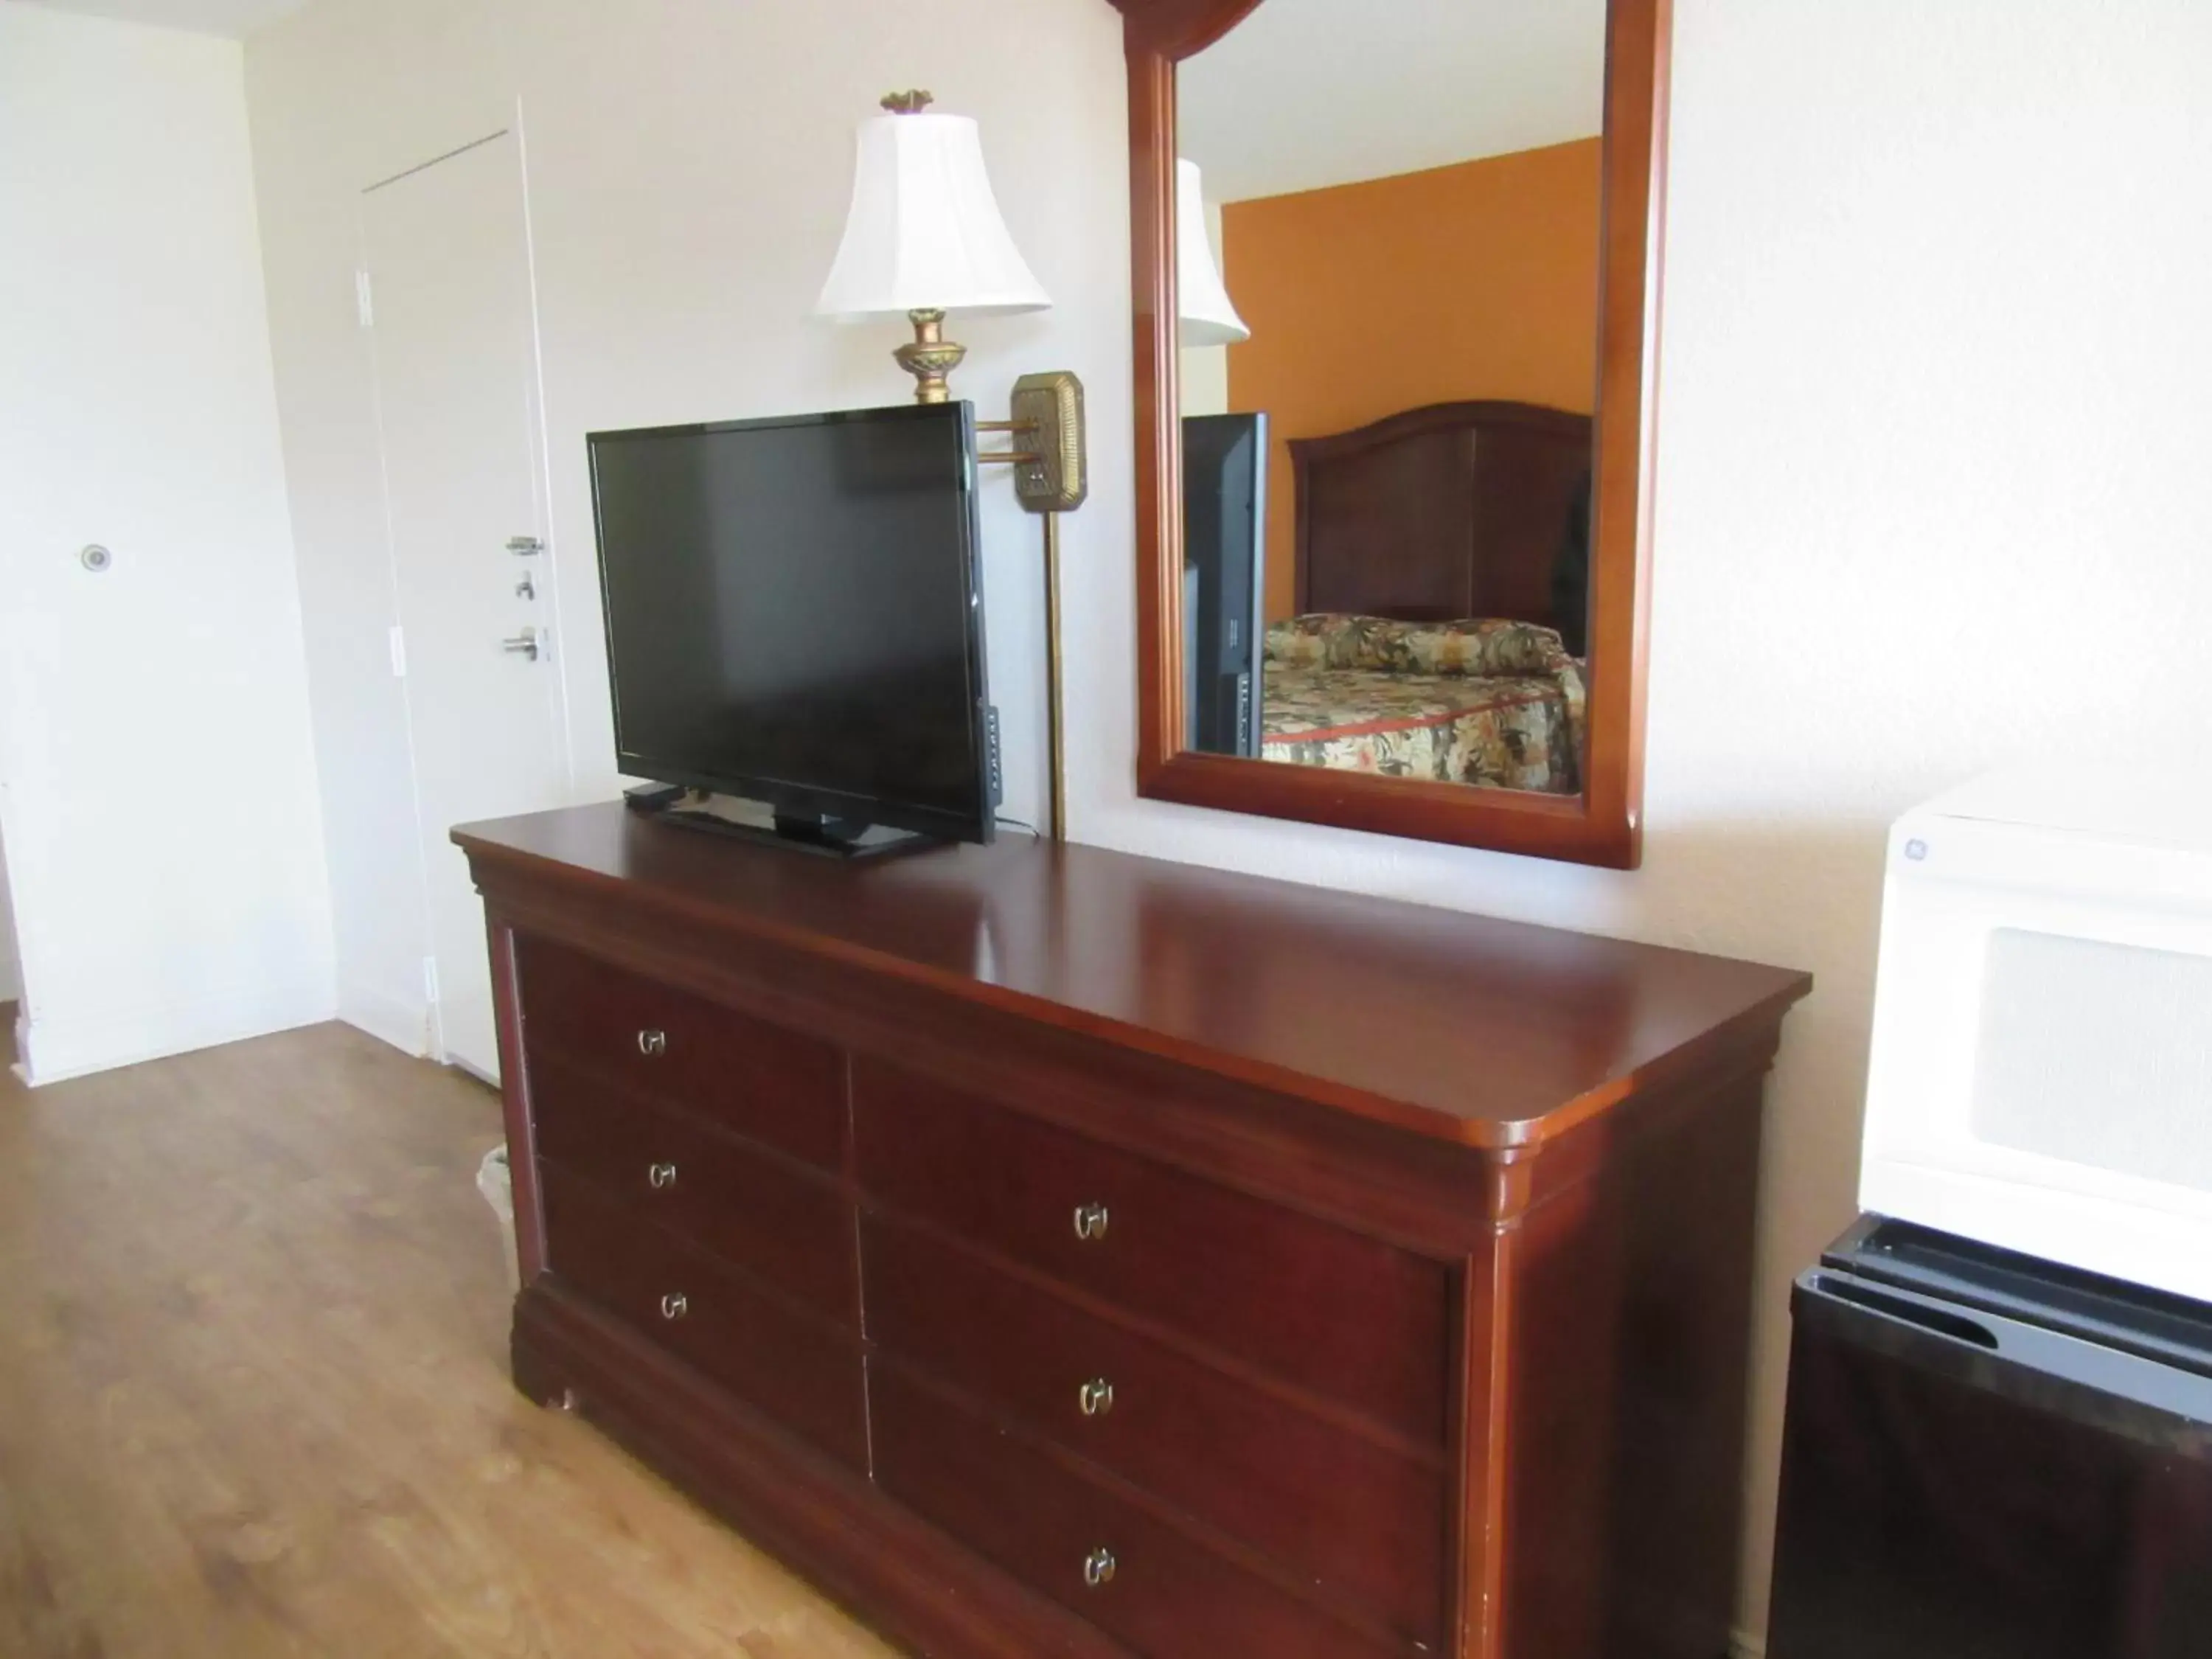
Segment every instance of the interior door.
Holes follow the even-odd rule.
[[[564,714],[551,655],[557,644],[552,575],[545,552],[534,309],[519,143],[505,131],[368,190],[363,198],[367,317],[374,343],[399,633],[394,649],[405,684],[431,926],[433,1039],[442,1059],[495,1079],[497,1060],[483,912],[449,831],[455,823],[563,805],[570,784]]]

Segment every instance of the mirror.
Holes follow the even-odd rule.
[[[1638,857],[1650,282],[1663,0],[1124,0],[1132,73],[1141,480],[1140,793],[1198,804],[1631,867]]]

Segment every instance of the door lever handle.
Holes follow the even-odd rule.
[[[501,643],[504,652],[525,654],[532,661],[538,660],[541,647],[540,636],[536,627],[526,626],[518,635],[502,640]]]

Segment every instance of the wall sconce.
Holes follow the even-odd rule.
[[[932,94],[908,90],[881,100],[885,114],[860,123],[854,185],[844,234],[816,307],[817,313],[849,323],[906,316],[916,336],[892,356],[916,380],[916,401],[933,404],[950,400],[947,375],[965,356],[965,347],[942,337],[947,311],[1002,314],[1048,308],[1050,301],[1020,255],[1000,212],[984,166],[977,124],[967,117],[927,114]],[[1045,562],[1050,837],[1058,842],[1065,834],[1058,515],[1080,506],[1087,493],[1083,388],[1074,374],[1061,371],[1022,375],[1012,388],[1011,419],[977,422],[977,431],[1012,434],[1014,450],[980,454],[979,460],[1012,465],[1017,499],[1026,510],[1042,516]]]
[[[880,101],[887,112],[860,125],[852,198],[843,236],[815,312],[848,323],[906,317],[916,337],[892,355],[917,380],[916,401],[939,404],[949,398],[946,377],[965,356],[965,348],[942,337],[947,311],[1006,314],[1048,308],[1051,301],[1025,264],[1003,221],[986,173],[976,122],[968,117],[926,113],[932,94],[915,91],[891,94]]]
[[[1177,160],[1177,283],[1180,344],[1190,348],[1226,345],[1249,340],[1251,331],[1233,307],[1215,259],[1207,226],[1199,167],[1189,160]]]

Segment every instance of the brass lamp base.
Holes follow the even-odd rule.
[[[915,341],[896,348],[892,355],[902,368],[917,379],[916,402],[926,404],[943,404],[950,400],[947,376],[965,358],[966,347],[943,338],[941,331],[945,313],[942,310],[920,309],[908,313],[915,330]]]

